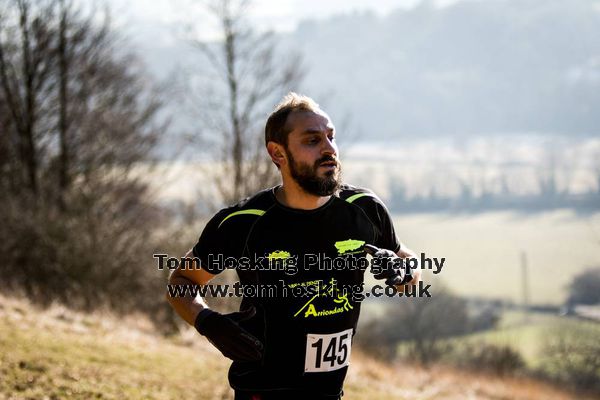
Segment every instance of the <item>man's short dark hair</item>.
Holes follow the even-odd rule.
[[[292,92],[289,92],[275,108],[268,118],[265,127],[265,146],[269,141],[273,141],[287,147],[288,140],[288,136],[292,129],[286,125],[289,114],[295,111],[310,111],[315,112],[320,111],[320,107],[312,98]]]

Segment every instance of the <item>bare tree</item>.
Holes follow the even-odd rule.
[[[217,167],[211,171],[218,193],[227,204],[275,182],[277,174],[264,149],[264,139],[261,133],[265,117],[276,101],[286,92],[297,87],[302,78],[303,70],[299,54],[282,54],[277,48],[273,32],[258,33],[249,26],[246,16],[251,2],[243,0],[214,0],[206,4],[206,10],[219,24],[220,40],[213,42],[192,39],[192,43],[202,56],[210,70],[202,70],[199,84],[193,88],[191,98],[197,108],[202,110],[202,120],[204,131],[203,139],[211,143]]]
[[[155,143],[159,127],[151,126],[160,104],[139,75],[136,60],[117,46],[117,41],[110,31],[108,16],[102,21],[96,11],[84,17],[75,0],[39,2],[28,0],[3,0],[0,15],[0,103],[9,116],[2,121],[5,149],[14,155],[15,164],[13,171],[23,171],[22,176],[14,176],[15,188],[25,187],[38,197],[55,199],[64,206],[64,197],[74,179],[88,179],[94,174],[102,174],[109,168],[120,167],[123,176],[137,160],[147,159],[147,153]],[[40,185],[40,178],[45,181]]]
[[[52,32],[53,26],[44,22],[52,19],[54,11],[51,2],[41,2],[35,8],[29,0],[14,0],[11,8],[6,0],[0,9],[0,71],[1,91],[4,104],[10,116],[4,131],[15,154],[15,163],[13,173],[17,174],[13,180],[15,190],[26,189],[34,200],[39,193],[40,159],[43,151],[44,127],[40,125],[44,112],[44,101],[54,88],[51,76],[54,60],[52,56]]]
[[[124,311],[137,303],[132,296],[122,296],[127,292],[146,293],[148,302],[136,307],[163,304],[163,281],[154,277],[157,271],[139,262],[139,254],[150,254],[157,247],[156,234],[151,235],[162,214],[148,196],[140,166],[151,164],[151,152],[165,127],[157,115],[162,105],[136,60],[112,31],[108,14],[92,10],[85,14],[79,0],[42,1],[26,0],[0,0],[0,152],[3,156],[0,162],[0,219],[4,222],[0,228],[0,274],[8,278],[1,285],[16,286],[44,301],[49,297],[88,307],[108,302]]]
[[[58,165],[59,206],[63,209],[65,208],[65,202],[64,195],[68,188],[70,182],[69,171],[69,165],[68,130],[69,124],[67,112],[68,107],[67,104],[67,85],[69,70],[67,43],[67,38],[68,6],[64,0],[60,0],[60,10],[57,51],[58,56],[59,101],[59,120],[58,125],[60,149],[60,157]]]

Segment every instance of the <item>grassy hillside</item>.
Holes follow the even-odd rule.
[[[231,398],[232,394],[226,382],[227,362],[206,341],[189,329],[171,338],[164,338],[153,334],[151,326],[141,317],[116,318],[108,314],[85,315],[56,306],[41,310],[24,301],[0,296],[0,399],[173,399],[192,398],[202,400]],[[496,377],[463,373],[455,370],[434,368],[427,370],[409,365],[384,365],[357,351],[353,355],[345,390],[347,399],[462,399],[466,398],[491,399],[567,399],[576,398],[546,385],[525,379]]]

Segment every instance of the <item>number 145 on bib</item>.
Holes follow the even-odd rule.
[[[305,365],[305,372],[322,372],[333,371],[349,365],[350,356],[351,350],[352,328],[341,332],[330,334],[307,334],[307,339]]]

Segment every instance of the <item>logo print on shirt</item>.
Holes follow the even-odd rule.
[[[270,263],[274,260],[285,260],[291,257],[291,255],[289,252],[281,250],[277,250],[272,252],[268,255],[269,264]]]
[[[290,252],[282,250],[276,250],[268,254],[267,258],[268,260],[268,264],[270,269],[285,269],[290,263],[294,261],[291,256]]]
[[[360,240],[348,239],[349,240],[339,241],[334,244],[337,250],[339,255],[355,254],[363,252],[363,247],[365,242]]]
[[[293,316],[296,317],[302,313],[303,313],[304,318],[329,316],[352,310],[354,308],[348,299],[348,294],[339,289],[335,279],[332,277],[328,284],[324,284],[321,280],[314,283],[316,287],[316,294],[299,309]],[[331,300],[335,303],[333,308],[324,308],[318,309],[314,304],[318,298],[323,298]]]
[[[264,255],[266,256],[264,258],[268,263],[264,270],[279,271],[283,272],[288,275],[296,275],[298,268],[297,262],[299,257],[291,255],[291,253],[287,251],[281,250],[276,250]]]

